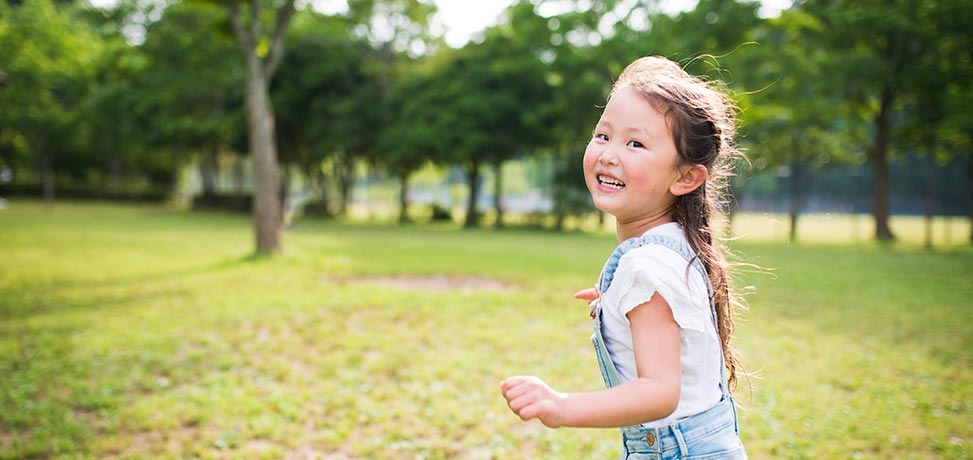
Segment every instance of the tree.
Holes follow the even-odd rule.
[[[861,1],[832,0],[805,3],[800,6],[820,22],[821,28],[807,39],[819,41],[827,45],[830,59],[822,64],[821,72],[835,76],[844,81],[847,103],[856,109],[858,116],[871,122],[873,133],[872,143],[867,150],[874,172],[874,202],[875,238],[881,240],[893,240],[894,236],[889,225],[890,212],[888,166],[892,142],[893,114],[902,100],[907,86],[906,72],[928,49],[929,44],[919,30],[919,18],[920,2],[915,0]]]
[[[66,166],[84,163],[76,160],[83,157],[78,140],[79,110],[84,99],[94,68],[92,64],[100,51],[100,43],[85,23],[75,19],[76,7],[70,5],[56,6],[49,0],[27,0],[15,6],[5,3],[0,4],[0,42],[11,46],[0,46],[0,67],[6,75],[6,83],[0,92],[0,141],[6,157],[12,159],[26,153],[36,170],[36,174],[42,184],[45,202],[52,203],[55,195],[56,167],[59,163]],[[84,177],[83,172],[77,169],[64,168],[65,176]],[[14,173],[19,176],[27,171],[19,170]],[[11,162],[18,167],[27,166],[16,162]]]
[[[820,27],[816,19],[799,9],[792,9],[758,27],[757,38],[761,44],[745,67],[752,85],[764,85],[760,90],[744,93],[741,97],[742,111],[746,116],[746,130],[749,134],[744,140],[752,160],[763,168],[776,167],[781,179],[787,183],[789,198],[790,241],[796,241],[799,218],[811,190],[815,171],[836,161],[845,162],[859,160],[849,147],[849,130],[855,129],[848,122],[843,110],[843,101],[837,89],[841,84],[820,73],[819,67],[826,50],[805,39],[807,31]]]
[[[549,93],[539,64],[531,54],[514,50],[511,40],[497,33],[480,44],[472,43],[446,56],[435,68],[432,87],[438,90],[432,96],[434,111],[428,114],[432,120],[431,127],[438,139],[434,154],[439,162],[447,164],[462,164],[467,177],[469,192],[464,226],[468,228],[478,226],[480,217],[476,204],[480,195],[481,169],[484,165],[501,163],[519,150],[527,148],[543,138],[537,131],[540,125],[532,107],[539,107]]]
[[[227,22],[226,12],[214,5],[194,2],[184,2],[171,5],[165,10],[161,19],[147,27],[145,41],[139,48],[150,62],[141,79],[142,99],[139,107],[144,123],[145,138],[152,149],[171,149],[177,163],[186,164],[185,151],[198,152],[200,176],[204,201],[215,197],[215,178],[218,171],[218,153],[229,144],[234,119],[230,114],[232,102],[241,82],[242,67],[236,54],[232,37],[217,30]]]
[[[925,27],[924,32],[935,34],[935,51],[926,55],[937,65],[932,69],[936,75],[941,75],[940,79],[925,77],[927,65],[916,68],[914,76],[926,84],[921,86],[940,95],[938,105],[942,111],[942,117],[934,120],[935,125],[929,128],[937,130],[938,146],[937,153],[941,160],[953,159],[963,170],[965,181],[965,208],[971,223],[969,241],[973,245],[973,111],[969,110],[973,102],[973,60],[970,55],[973,48],[973,36],[968,31],[970,20],[969,4],[961,0],[945,0],[934,3],[934,8],[924,10],[931,23]],[[918,100],[929,100],[928,96],[918,94]]]
[[[393,88],[411,69],[411,60],[438,51],[442,46],[442,41],[433,38],[429,21],[437,11],[435,3],[418,0],[350,0],[348,10],[349,26],[355,35],[371,44],[373,51],[367,53],[366,73],[369,77],[369,87],[362,91],[356,91],[356,97],[360,103],[356,108],[359,112],[349,118],[343,118],[338,121],[353,129],[363,125],[367,129],[384,133],[400,121],[397,112],[387,110],[388,97]],[[340,184],[342,208],[347,204],[352,179],[353,167],[358,160],[367,160],[375,164],[387,164],[385,158],[390,154],[380,147],[384,134],[358,139],[364,141],[346,147],[341,153],[342,160],[336,163],[336,170]],[[402,177],[399,170],[401,190],[401,202],[405,203],[407,192],[407,177]],[[371,93],[371,83],[377,84],[377,95]],[[400,216],[404,217],[406,209],[401,209]],[[381,101],[376,103],[375,96]]]
[[[403,223],[408,221],[408,200],[409,182],[411,175],[426,162],[434,160],[436,155],[446,155],[439,146],[440,138],[435,127],[439,121],[438,104],[446,101],[438,100],[440,95],[435,76],[429,66],[416,65],[413,71],[393,84],[388,93],[385,106],[395,117],[389,120],[379,139],[379,150],[383,153],[378,162],[389,170],[399,181],[400,188],[399,197],[400,210],[399,222]]]
[[[925,54],[923,62],[917,63],[916,70],[922,69],[910,79],[910,91],[917,96],[903,103],[903,108],[911,114],[902,125],[898,136],[902,141],[902,147],[909,147],[924,152],[927,161],[925,195],[924,199],[925,229],[924,244],[927,249],[932,248],[932,234],[933,216],[935,212],[933,195],[936,184],[936,166],[941,154],[941,132],[944,119],[947,115],[945,109],[946,86],[948,76],[944,70],[945,63],[939,49],[933,49]]]
[[[105,47],[96,64],[96,72],[89,90],[80,108],[79,128],[84,148],[88,153],[84,162],[87,169],[99,172],[95,177],[105,176],[109,179],[106,185],[110,196],[118,198],[127,192],[132,195],[143,174],[153,175],[155,168],[148,162],[144,150],[145,146],[137,117],[131,113],[137,108],[144,93],[137,89],[145,68],[145,57],[136,49],[121,41],[120,37],[103,37]],[[152,181],[146,181],[149,189],[153,186]],[[167,173],[173,168],[163,166]],[[167,185],[175,181],[170,180]]]
[[[612,82],[610,66],[603,55],[613,47],[613,42],[603,42],[601,47],[590,44],[574,44],[564,38],[579,31],[590,30],[589,17],[583,13],[571,12],[553,18],[549,21],[551,53],[552,59],[546,80],[552,85],[552,98],[542,106],[553,120],[549,128],[549,148],[554,164],[552,187],[553,209],[556,229],[563,229],[566,218],[594,210],[584,179],[582,156],[600,114],[598,107],[604,105]]]
[[[282,0],[264,3],[257,0],[223,0],[229,12],[231,26],[244,58],[245,66],[245,92],[248,141],[254,165],[254,221],[256,237],[256,254],[267,254],[280,251],[282,222],[281,207],[279,199],[279,168],[277,162],[277,152],[274,113],[269,95],[269,86],[282,58],[285,32],[295,10],[293,0]],[[264,34],[266,16],[274,16],[274,25],[268,36]]]
[[[483,54],[479,58],[488,62],[487,74],[491,81],[488,86],[496,86],[499,90],[493,88],[490,109],[499,115],[492,124],[485,126],[493,139],[493,145],[485,152],[486,159],[494,168],[494,191],[495,227],[503,227],[503,163],[517,156],[549,143],[552,113],[543,106],[552,99],[552,87],[547,81],[548,67],[541,58],[548,52],[550,32],[545,18],[539,16],[530,2],[522,1],[511,6],[506,13],[510,17],[502,25],[489,29],[482,44],[478,48]]]
[[[281,163],[298,166],[320,197],[321,209],[327,211],[329,202],[324,168],[327,163],[335,165],[335,170],[342,171],[345,167],[336,165],[346,159],[348,153],[369,151],[380,128],[379,114],[382,109],[376,77],[368,70],[368,61],[374,51],[365,40],[351,35],[348,19],[340,17],[330,17],[310,12],[304,12],[295,18],[291,33],[289,51],[282,61],[281,69],[271,89],[274,104],[281,109],[277,125],[281,148]],[[348,182],[338,180],[339,187]],[[343,200],[339,212],[345,205]]]

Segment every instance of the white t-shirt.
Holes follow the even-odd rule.
[[[646,427],[656,427],[670,425],[711,408],[721,400],[721,364],[720,341],[712,320],[706,284],[700,272],[694,268],[687,271],[688,261],[677,252],[659,244],[649,244],[629,251],[621,257],[610,287],[602,294],[599,303],[602,310],[603,332],[605,343],[622,383],[636,379],[637,375],[630,324],[626,314],[637,306],[647,303],[656,291],[666,300],[680,329],[681,392],[677,408],[666,418],[641,424]],[[668,223],[649,230],[644,235],[662,235],[686,242],[682,227],[676,223]]]

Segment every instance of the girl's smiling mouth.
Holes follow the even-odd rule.
[[[598,174],[596,178],[600,186],[606,188],[613,190],[620,190],[625,187],[625,183],[620,180],[605,174]]]

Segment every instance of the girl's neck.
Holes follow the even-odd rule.
[[[645,217],[629,221],[624,221],[616,220],[616,235],[619,243],[631,238],[640,236],[651,229],[673,221],[670,213],[666,213],[659,215]]]

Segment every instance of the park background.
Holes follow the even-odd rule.
[[[547,0],[508,2],[500,16],[468,42],[449,37],[436,3],[413,0],[282,1],[125,1],[96,5],[68,0],[6,0],[0,11],[0,459],[25,458],[611,458],[619,449],[615,430],[549,430],[508,413],[497,384],[509,374],[536,373],[564,392],[599,388],[586,311],[570,294],[591,285],[614,242],[613,223],[591,206],[581,175],[581,155],[613,79],[627,63],[648,53],[668,56],[704,78],[724,81],[740,108],[739,143],[751,161],[739,164],[721,233],[740,268],[735,281],[748,294],[735,341],[752,376],[740,385],[742,437],[752,458],[973,458],[973,335],[968,324],[973,294],[973,60],[973,3],[966,1],[828,1],[767,3],[720,0],[685,2]]]

